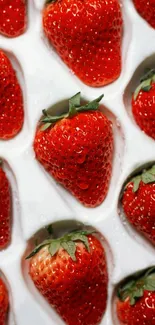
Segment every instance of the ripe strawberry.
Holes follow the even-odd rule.
[[[9,182],[6,175],[1,166],[0,167],[0,249],[2,249],[6,247],[10,242],[11,236],[11,200],[10,187]]]
[[[13,0],[15,1],[9,0],[0,0],[0,33],[8,37],[16,37],[20,35],[25,32],[27,20],[26,15],[27,15],[26,11],[26,0]]]
[[[90,207],[94,207],[100,204],[105,199],[108,189],[109,183],[111,176],[113,145],[113,141],[112,124],[103,113],[97,110],[102,96],[84,106],[80,106],[80,93],[78,93],[69,100],[69,113],[59,116],[53,117],[44,110],[44,117],[42,121],[44,124],[43,128],[38,127],[35,135],[34,146],[36,157],[52,176],[76,197],[83,204]]]
[[[0,277],[0,325],[6,325],[6,321],[7,315],[9,304],[8,292],[6,286]]]
[[[56,239],[50,239],[45,241],[37,247],[34,250],[28,257],[28,258],[32,257],[30,261],[29,272],[32,279],[39,291],[47,300],[52,307],[54,307],[59,314],[68,325],[97,325],[101,320],[106,308],[108,278],[105,252],[99,240],[89,231],[74,231],[74,232],[67,234],[60,238]]]
[[[129,325],[155,325],[155,266],[144,271],[141,271],[131,277],[120,286],[118,290],[117,309],[117,314],[118,318],[122,324]]]
[[[121,72],[121,53],[122,31],[122,15],[119,0],[87,0],[83,1],[79,0],[55,0],[57,1],[48,0],[43,12],[43,26],[45,34],[62,59],[75,74],[85,83],[90,86],[99,87],[110,83],[117,79]]]
[[[139,231],[145,236],[155,245],[155,164],[151,169],[145,170],[140,174],[133,178],[131,180],[127,185],[124,191],[122,199],[122,203],[125,214],[129,222]]]
[[[4,52],[0,50],[0,139],[9,139],[14,137],[21,129],[23,125],[24,116],[23,103],[23,98],[22,91],[19,84],[17,79],[16,74],[8,58],[4,53]]]
[[[137,10],[142,17],[154,28],[155,28],[155,1],[153,0],[133,0],[134,3]]]
[[[140,128],[148,135],[154,139],[155,139],[155,103],[154,99],[155,95],[155,70],[153,69],[152,69],[141,79],[141,83],[140,84],[136,90],[132,99],[132,111],[135,119]]]

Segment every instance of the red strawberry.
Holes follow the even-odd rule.
[[[6,325],[6,321],[7,315],[9,304],[8,292],[6,287],[4,283],[0,277],[0,325]]]
[[[135,119],[140,128],[148,135],[154,139],[155,139],[155,100],[154,102],[155,94],[155,70],[153,69],[152,69],[141,79],[141,83],[140,84],[136,90],[132,99],[132,111]]]
[[[8,37],[16,37],[20,35],[25,32],[27,20],[26,15],[27,15],[26,11],[26,0],[0,0],[0,33]]]
[[[52,307],[54,307],[59,314],[68,325],[97,325],[101,320],[106,308],[107,296],[107,290],[108,278],[105,252],[100,242],[91,232],[85,231],[75,231],[55,240],[49,239],[41,244],[30,254],[28,258],[32,257],[30,261],[29,272],[32,279],[39,291],[47,300]]]
[[[142,17],[154,28],[155,28],[155,1],[153,0],[133,0],[134,3],[137,10]]]
[[[36,157],[52,176],[85,205],[90,207],[94,207],[100,204],[105,199],[108,189],[109,183],[111,176],[113,145],[113,141],[112,124],[103,113],[97,110],[102,96],[84,106],[80,106],[80,93],[78,93],[69,100],[69,113],[60,116],[54,117],[44,111],[44,117],[41,121],[45,124],[42,128],[38,127],[35,135],[34,146]]]
[[[11,200],[10,187],[9,182],[5,173],[2,168],[1,166],[0,168],[0,249],[2,249],[6,247],[10,242],[11,236]]]
[[[62,59],[68,66],[82,81],[88,85],[96,87],[105,85],[110,83],[117,79],[121,72],[121,52],[122,30],[122,15],[119,0],[66,0],[55,0],[57,1],[48,0],[43,13],[43,26],[45,34],[56,50]]]
[[[23,103],[23,97],[21,88],[17,79],[16,74],[8,58],[4,53],[4,52],[0,50],[0,139],[9,139],[14,137],[21,129],[23,125],[24,116]]]
[[[151,169],[145,170],[140,174],[133,178],[127,185],[123,194],[122,201],[123,208],[126,216],[129,222],[139,231],[145,236],[155,245],[155,164]]]
[[[139,272],[131,277],[120,286],[118,290],[117,309],[117,316],[121,323],[119,324],[132,325],[155,325],[155,266],[144,271]]]

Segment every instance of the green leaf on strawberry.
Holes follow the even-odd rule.
[[[134,177],[129,181],[131,182],[128,182],[126,186],[128,186],[129,183],[133,183],[133,191],[134,193],[138,191],[141,180],[144,184],[154,183],[155,181],[155,165],[153,165],[150,169],[146,170],[145,170],[140,174]]]
[[[44,241],[36,247],[35,248],[26,258],[27,259],[31,258],[33,256],[39,252],[43,247],[48,246],[49,253],[53,256],[58,252],[60,248],[63,248],[69,254],[73,261],[76,261],[76,255],[75,257],[76,247],[76,242],[82,242],[85,246],[89,253],[90,251],[89,242],[87,236],[90,234],[94,233],[94,231],[86,230],[78,230],[80,231],[75,231],[64,235],[64,236],[57,239],[49,239]]]
[[[136,89],[134,93],[134,100],[136,100],[138,96],[140,91],[143,90],[145,92],[146,92],[150,91],[152,83],[155,83],[155,69],[149,69],[145,75],[141,78],[140,83],[140,84]]]
[[[69,242],[64,241],[64,242],[62,241],[61,243],[61,247],[65,249],[63,250],[66,250],[68,254],[69,254],[73,261],[76,261],[76,258],[75,254],[76,250],[76,246],[74,242],[72,241],[67,241]]]
[[[121,301],[125,301],[128,297],[130,301],[130,305],[134,305],[139,298],[143,297],[144,291],[144,290],[149,291],[155,291],[155,266],[154,266],[150,268],[149,269],[138,272],[133,275],[128,281],[124,283],[118,288],[117,295]]]
[[[49,247],[49,251],[51,255],[52,256],[53,256],[57,253],[60,248],[60,242],[56,240],[53,240]]]
[[[64,118],[70,118],[79,113],[79,112],[90,111],[90,110],[93,111],[98,110],[99,106],[99,102],[102,100],[103,96],[103,95],[100,96],[94,100],[84,105],[80,106],[80,92],[79,92],[69,99],[69,111],[65,114],[63,114],[59,116],[53,116],[49,114],[47,110],[43,110],[43,116],[41,119],[41,123],[43,123],[43,125],[41,127],[41,131],[44,131],[57,122],[63,119]]]

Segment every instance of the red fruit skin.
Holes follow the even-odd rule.
[[[78,77],[87,85],[97,87],[111,83],[118,78],[121,72],[121,54],[122,32],[122,15],[119,2],[118,0],[68,0],[58,0],[46,6],[43,12],[43,26],[45,34],[61,58],[76,75]]]
[[[17,79],[16,74],[12,66],[10,61],[3,51],[0,50],[0,138],[5,140],[13,138],[21,129],[23,125],[24,120],[23,97],[21,88]]]
[[[132,111],[136,122],[142,131],[144,131],[146,134],[154,139],[155,139],[155,103],[154,99],[155,95],[155,83],[152,83],[152,87],[151,88],[148,92],[140,91],[136,100],[135,101],[133,96],[132,101]]]
[[[4,283],[0,277],[0,325],[6,325],[6,321],[7,315],[9,304],[8,292],[6,287]]]
[[[134,3],[137,10],[142,17],[154,28],[155,28],[155,1],[153,0],[133,0]]]
[[[130,182],[127,186],[126,190],[124,192],[122,199],[122,203],[125,214],[129,222],[139,231],[151,241],[154,246],[155,244],[155,183],[144,184],[141,180],[140,185],[138,191],[134,193],[133,190],[133,183]]]
[[[88,237],[90,248],[90,253],[88,252],[83,244],[79,242],[77,245],[76,256],[76,262],[73,261],[66,251],[62,249],[53,257],[50,255],[47,247],[44,248],[30,260],[29,273],[35,285],[39,291],[47,300],[52,307],[54,307],[59,314],[68,325],[95,325],[99,324],[106,309],[108,277],[107,272],[106,258],[104,250],[100,242],[95,236],[89,235]]]
[[[11,200],[10,187],[9,182],[5,173],[0,166],[0,249],[4,249],[10,243],[11,237]]]
[[[136,305],[131,306],[128,298],[123,302],[119,300],[117,300],[117,314],[119,321],[120,319],[120,324],[131,325],[155,325],[155,292],[148,291],[144,291],[144,296],[137,300],[138,301],[134,304]]]
[[[27,22],[27,17],[26,0],[0,0],[0,33],[10,38],[19,36],[20,35],[24,33],[26,28]]]
[[[42,131],[38,128],[35,135],[34,146],[36,157],[44,167],[53,177],[76,197],[83,204],[90,207],[94,207],[100,204],[106,197],[111,176],[113,147],[113,142],[112,123],[99,111],[92,112],[89,111],[80,113],[69,119],[64,119],[45,131]]]

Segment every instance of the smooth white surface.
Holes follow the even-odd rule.
[[[124,18],[123,59],[123,66],[120,78],[112,84],[103,88],[91,88],[85,85],[73,75],[47,43],[44,39],[41,27],[41,9],[45,0],[29,0],[29,24],[27,32],[23,35],[15,39],[8,39],[0,36],[0,47],[8,53],[14,65],[23,88],[25,101],[25,121],[23,131],[12,140],[5,142],[0,140],[0,156],[7,161],[6,170],[13,189],[13,216],[14,220],[12,242],[8,249],[0,253],[0,269],[5,275],[11,289],[12,307],[16,325],[26,325],[30,324],[45,325],[59,325],[64,324],[38,293],[22,269],[21,260],[27,245],[27,242],[35,232],[50,223],[60,220],[70,220],[74,219],[97,228],[105,237],[109,244],[113,257],[113,267],[110,267],[109,299],[106,313],[101,323],[103,325],[112,325],[111,304],[112,294],[115,286],[121,279],[135,271],[154,264],[154,251],[150,244],[123,224],[119,214],[118,200],[122,185],[130,173],[139,166],[155,159],[154,151],[155,145],[154,141],[141,132],[133,120],[130,105],[132,87],[129,83],[134,73],[134,86],[138,83],[140,75],[144,68],[155,63],[155,31],[139,16],[134,8],[131,0],[124,0],[122,9]],[[84,99],[91,100],[104,93],[103,103],[111,113],[111,117],[113,121],[115,137],[115,156],[113,164],[113,173],[107,198],[100,207],[93,209],[85,208],[51,178],[47,174],[35,159],[32,146],[36,125],[43,109],[62,100],[70,97],[80,90]],[[9,325],[13,325],[14,322],[10,316]],[[141,70],[137,67],[142,63]],[[151,59],[145,60],[151,55]]]

